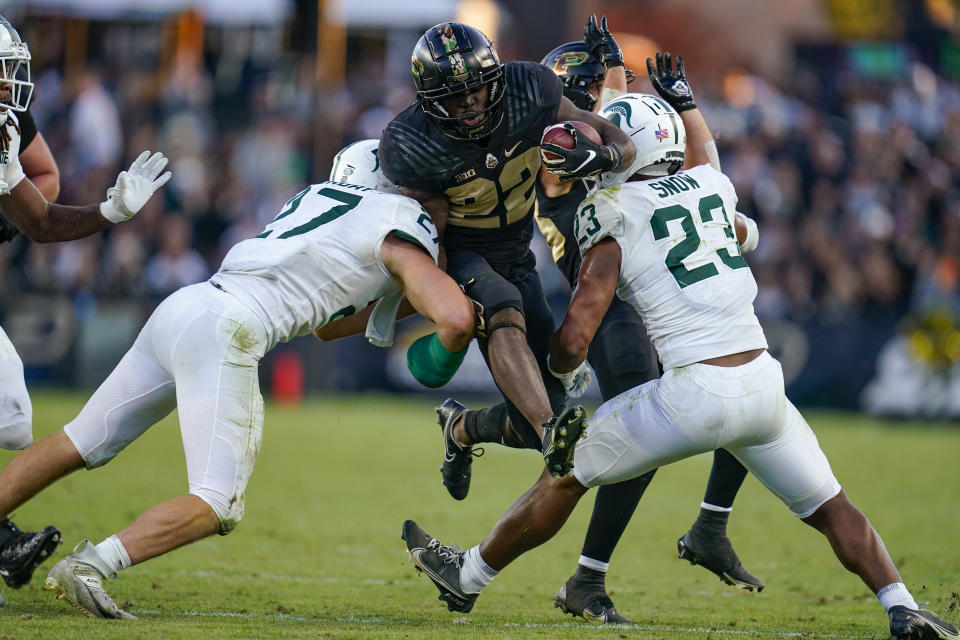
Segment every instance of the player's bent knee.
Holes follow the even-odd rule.
[[[32,424],[31,420],[26,420],[0,427],[0,448],[8,450],[22,450],[33,443]]]
[[[788,506],[795,516],[807,523],[812,524],[808,521],[812,516],[819,515],[823,515],[823,509],[834,503],[834,499],[841,498],[849,502],[836,480],[824,484],[816,493],[801,500],[798,500],[788,503]]]
[[[198,488],[190,491],[190,494],[199,498],[207,504],[213,511],[219,522],[219,535],[227,535],[237,526],[244,516],[244,496],[235,496],[229,499],[220,492],[205,488]]]
[[[488,338],[490,338],[494,332],[502,329],[511,328],[519,331],[524,335],[526,331],[524,317],[521,309],[510,306],[487,314],[486,329]]]

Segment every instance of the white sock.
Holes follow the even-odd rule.
[[[880,589],[876,594],[881,604],[885,610],[889,611],[891,607],[901,605],[911,609],[919,609],[918,605],[904,583],[899,582],[897,583],[892,583]]]
[[[701,504],[701,508],[711,511],[720,512],[726,512],[728,513],[732,511],[732,506],[728,507],[723,507],[710,504],[711,503],[703,502]]]
[[[100,543],[95,546],[96,552],[107,565],[114,574],[123,569],[130,567],[132,563],[128,554],[121,541],[116,535],[112,535]]]
[[[483,587],[487,586],[499,572],[489,567],[485,562],[481,556],[478,545],[468,550],[463,557],[463,563],[460,574],[460,578],[461,586],[466,593],[479,593]]]
[[[585,567],[605,574],[609,568],[609,562],[602,562],[589,557],[588,556],[580,555],[578,564]]]

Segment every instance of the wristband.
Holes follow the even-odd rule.
[[[100,207],[99,207],[101,215],[110,222],[115,224],[126,220],[127,218],[115,202],[113,198],[109,198],[105,201],[100,203]]]
[[[740,244],[741,253],[747,253],[756,249],[758,245],[759,237],[759,231],[756,222],[752,219],[739,212],[736,212],[736,217],[741,220],[747,226],[747,234],[742,244]]]
[[[407,354],[408,368],[415,379],[426,387],[434,388],[442,386],[450,381],[464,360],[468,347],[456,352],[446,349],[439,340],[437,332],[435,332],[417,339],[408,349]]]

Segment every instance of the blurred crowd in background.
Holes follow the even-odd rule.
[[[176,47],[176,55],[158,57],[164,32],[149,22],[93,22],[88,37],[97,39],[96,56],[74,64],[58,21],[38,18],[17,25],[32,51],[36,88],[31,111],[61,168],[61,203],[99,202],[114,178],[142,149],[161,150],[171,158],[172,182],[134,220],[84,240],[52,246],[19,240],[0,251],[0,301],[22,291],[71,295],[79,312],[102,299],[130,297],[156,301],[181,286],[206,279],[233,243],[257,234],[293,193],[326,177],[332,154],[326,152],[358,139],[377,137],[393,115],[415,100],[409,76],[384,73],[383,47],[364,46],[364,36],[349,36],[350,63],[340,90],[321,94],[315,87],[315,57],[289,48],[284,27],[207,29],[200,48]],[[756,310],[762,318],[834,323],[866,315],[896,316],[937,307],[955,318],[960,310],[960,117],[960,86],[900,50],[891,74],[835,73],[830,63],[798,56],[789,72],[774,78],[742,67],[712,76],[687,67],[697,100],[717,136],[723,168],[736,185],[742,211],[760,221],[761,247],[749,257],[760,287]],[[651,91],[641,66],[632,91]],[[545,251],[540,258],[541,270],[553,269]],[[561,288],[560,277],[545,280]]]

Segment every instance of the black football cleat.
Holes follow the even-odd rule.
[[[461,587],[460,574],[464,553],[460,547],[443,545],[436,539],[431,537],[412,520],[406,520],[403,524],[401,537],[405,541],[410,559],[419,572],[426,573],[440,592],[439,600],[446,602],[448,610],[464,613],[471,612],[479,593],[465,593]]]
[[[8,587],[18,589],[30,581],[35,569],[52,554],[61,542],[61,533],[56,527],[48,526],[38,532],[24,532],[8,519],[2,519],[0,523],[4,530],[6,541],[0,549],[0,574]]]
[[[470,446],[464,446],[457,442],[453,436],[453,428],[456,420],[468,409],[453,398],[449,398],[436,408],[439,423],[443,434],[445,450],[444,459],[441,470],[443,484],[454,499],[459,500],[465,499],[469,491],[471,478],[473,457],[481,457],[485,451],[481,448],[474,449]]]
[[[692,565],[700,565],[718,576],[723,583],[750,591],[762,591],[765,586],[763,581],[750,574],[742,565],[727,536],[710,536],[698,535],[694,527],[678,539],[679,558],[688,560]]]
[[[952,640],[960,638],[960,631],[950,623],[944,621],[928,610],[924,609],[912,609],[899,605],[891,607],[888,613],[890,622],[889,629],[891,638],[895,640]]]
[[[581,566],[573,576],[567,580],[557,593],[554,603],[554,608],[560,608],[562,612],[581,617],[591,624],[633,624],[629,620],[618,613],[605,589],[604,574]]]
[[[585,427],[585,410],[579,405],[566,408],[552,418],[544,426],[544,431],[542,452],[547,469],[554,478],[560,478],[566,475],[572,470],[576,444],[579,439],[583,436]]]

